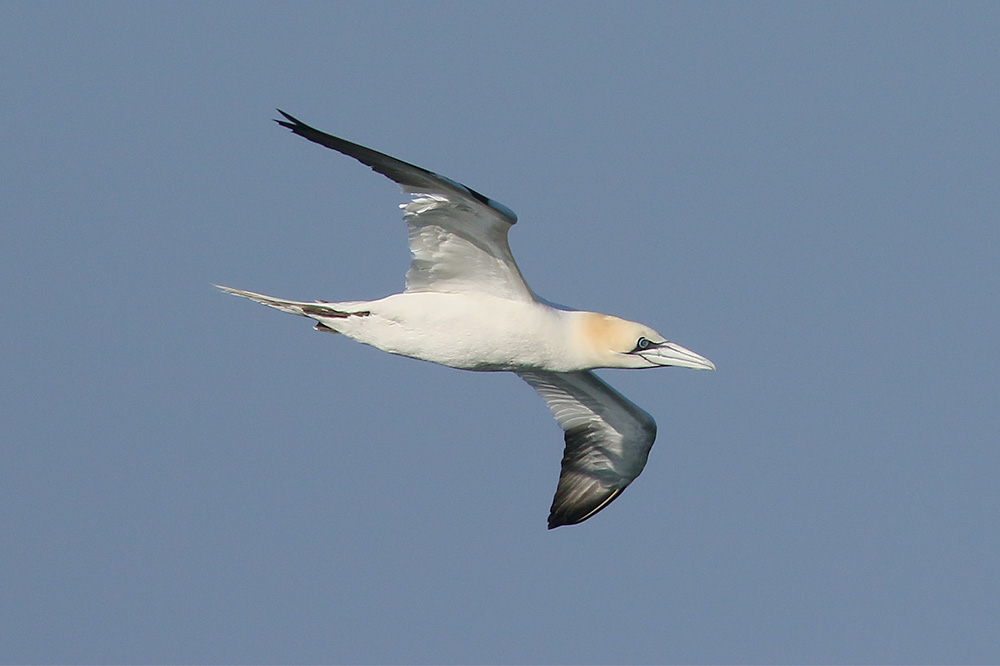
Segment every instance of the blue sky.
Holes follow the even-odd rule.
[[[993,663],[999,662],[1000,354],[1000,223],[1000,6],[992,3],[332,4],[6,3],[1,29],[0,282],[3,286],[0,511],[0,661],[11,663]],[[600,373],[658,419],[660,434],[644,474],[609,508],[582,526],[545,530],[562,450],[562,434],[535,392],[511,375],[465,373],[393,356],[311,330],[307,322],[219,294],[213,282],[300,299],[372,299],[400,290],[408,257],[397,186],[344,157],[293,136],[270,121],[277,106],[323,129],[463,181],[519,213],[511,244],[531,287],[550,300],[642,321],[716,362],[718,373],[673,370]]]

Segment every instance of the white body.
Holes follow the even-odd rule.
[[[565,372],[589,369],[587,358],[573,351],[578,348],[565,342],[572,337],[571,314],[536,302],[519,302],[481,294],[419,293],[406,292],[370,302],[330,303],[331,308],[348,311],[370,311],[370,316],[352,316],[344,318],[316,317],[324,325],[350,338],[389,353],[420,359],[463,370],[490,371],[541,369]]]

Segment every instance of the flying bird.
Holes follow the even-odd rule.
[[[667,339],[648,326],[605,314],[561,308],[537,296],[524,280],[508,245],[508,232],[518,219],[511,209],[447,177],[318,130],[279,110],[284,119],[275,122],[308,140],[347,155],[396,182],[412,199],[403,208],[412,256],[403,292],[372,301],[308,302],[286,300],[219,285],[219,289],[289,313],[314,319],[316,330],[339,334],[384,351],[464,370],[515,372],[542,397],[564,432],[565,445],[559,481],[548,519],[548,529],[583,522],[607,506],[642,472],[656,435],[655,419],[592,373],[594,368],[646,368],[670,366],[715,370],[713,362]]]

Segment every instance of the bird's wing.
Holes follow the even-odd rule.
[[[279,110],[286,120],[275,121],[304,138],[352,157],[399,184],[405,192],[413,195],[413,200],[402,207],[409,227],[409,244],[413,257],[406,278],[406,291],[465,292],[485,293],[514,300],[533,300],[533,295],[523,278],[509,248],[507,233],[517,217],[510,209],[455,181],[376,151],[317,130]]]
[[[548,519],[548,528],[579,523],[589,518],[613,501],[643,470],[656,435],[656,426],[652,417],[589,371],[565,373],[538,371],[518,371],[518,375],[534,388],[546,402],[565,434],[565,445],[560,478]]]

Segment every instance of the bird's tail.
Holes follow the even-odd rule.
[[[320,318],[333,319],[342,319],[353,316],[368,316],[370,311],[345,311],[332,306],[346,304],[329,304],[320,301],[312,302],[300,302],[276,298],[253,292],[228,287],[220,285],[214,285],[219,289],[230,294],[247,298],[262,304],[288,313],[316,319]]]

